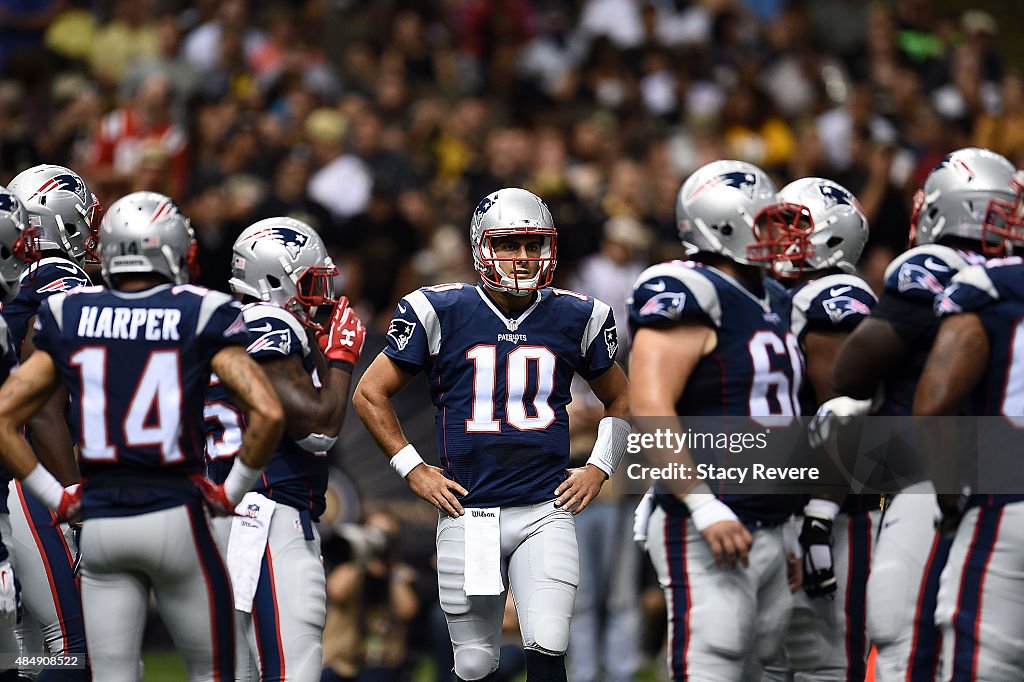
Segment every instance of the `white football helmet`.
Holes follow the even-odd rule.
[[[56,165],[42,164],[25,170],[13,178],[8,186],[9,190],[19,198],[27,211],[31,225],[37,229],[40,249],[59,251],[80,265],[87,260],[96,262],[94,251],[97,245],[99,202],[79,174],[68,168]]]
[[[557,234],[551,214],[545,203],[535,194],[521,188],[505,188],[488,195],[477,206],[472,217],[470,235],[474,265],[481,277],[485,286],[493,290],[521,296],[550,285],[557,263]],[[515,258],[519,261],[535,261],[539,263],[538,273],[529,279],[521,278],[513,268],[511,273],[506,273],[500,264],[504,260],[495,256],[493,241],[504,236],[540,236],[542,243],[540,257]]]
[[[155,192],[142,191],[129,194],[115,202],[105,214],[100,227],[100,259],[103,277],[109,286],[115,288],[114,276],[128,274],[154,273],[164,276],[170,283],[187,284],[196,272],[197,245],[189,220],[180,211],[171,198]]]

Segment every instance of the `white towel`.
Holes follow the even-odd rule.
[[[228,542],[226,561],[233,588],[235,608],[240,611],[251,613],[254,596],[259,578],[261,565],[268,538],[272,516],[277,503],[255,492],[248,492],[236,507]]]
[[[653,513],[656,503],[655,496],[653,490],[649,490],[641,499],[634,513],[633,538],[642,551],[646,551],[646,547],[648,536],[648,522]]]
[[[464,589],[467,595],[499,595],[505,592],[501,573],[500,518],[500,508],[465,508],[464,522],[465,538],[464,576],[465,578]]]

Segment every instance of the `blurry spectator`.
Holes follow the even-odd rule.
[[[369,512],[363,524],[363,531],[369,538],[367,551],[334,568],[327,577],[328,612],[323,641],[325,664],[321,682],[356,680],[367,682],[399,682],[407,659],[407,626],[421,608],[413,586],[417,577],[413,569],[402,562],[397,519],[386,512]]]
[[[151,75],[157,73],[164,74],[170,82],[172,91],[172,113],[174,121],[180,125],[187,125],[187,106],[199,86],[200,73],[185,61],[179,57],[181,34],[177,19],[172,15],[168,14],[161,17],[156,25],[157,51],[151,55],[141,55],[129,64],[125,76],[120,82],[119,92],[123,101],[129,99]]]
[[[836,171],[846,171],[852,162],[851,139],[855,128],[868,128],[875,139],[891,142],[895,140],[896,132],[891,124],[874,111],[871,89],[867,83],[858,83],[853,86],[844,105],[832,109],[820,115],[817,120],[818,137],[822,144],[830,167]]]
[[[216,5],[217,9],[215,16],[194,29],[186,38],[182,47],[182,56],[194,67],[201,70],[210,69],[217,64],[221,56],[220,44],[227,33],[239,36],[243,52],[247,57],[255,52],[264,40],[262,33],[248,24],[247,0],[222,0]]]
[[[292,79],[302,83],[311,90],[329,98],[336,97],[340,90],[340,85],[332,67],[327,63],[322,52],[309,43],[309,36],[300,31],[293,13],[283,6],[272,7],[266,39],[247,53],[247,62],[250,70],[255,76],[262,90],[266,91],[281,80]]]
[[[30,130],[24,116],[25,92],[20,85],[12,81],[0,82],[0,174],[1,182],[5,182],[23,169],[37,163],[37,153]]]
[[[950,82],[932,93],[931,98],[935,110],[946,119],[959,123],[967,130],[976,117],[984,113],[996,112],[999,107],[999,83],[985,80],[979,55],[970,50],[962,48],[955,52],[952,62]]]
[[[588,0],[580,13],[579,28],[588,38],[607,37],[617,48],[624,49],[638,47],[644,38],[644,32],[639,4],[633,0]]]
[[[343,144],[348,124],[344,116],[337,111],[329,109],[319,109],[310,114],[306,123],[306,130],[309,141],[313,148],[319,169],[310,178],[308,189],[309,196],[330,210],[336,220],[345,220],[365,210],[368,204],[373,183],[373,176],[368,166],[360,158],[344,151]]]
[[[355,117],[352,123],[351,145],[353,153],[363,161],[370,169],[374,182],[382,183],[400,192],[418,185],[418,181],[407,158],[401,152],[384,147],[384,129],[380,117],[370,109],[366,109]]]
[[[1001,111],[997,114],[985,112],[978,118],[974,132],[974,145],[990,148],[1006,156],[1019,167],[1024,166],[1024,79],[1019,73],[1011,72],[1003,78],[1001,90]]]
[[[288,216],[304,222],[314,228],[321,236],[327,244],[333,244],[337,239],[330,214],[324,206],[307,196],[306,189],[312,166],[312,153],[307,147],[296,147],[278,163],[272,187],[268,196],[257,210],[257,218]]]
[[[795,141],[792,131],[784,120],[774,114],[771,102],[759,88],[737,87],[728,93],[722,113],[722,128],[729,157],[751,162],[766,169],[774,169],[786,163],[794,151]]]
[[[118,0],[114,6],[113,19],[108,23],[98,28],[93,39],[93,46],[89,59],[90,67],[95,77],[105,84],[118,84],[134,62],[154,57],[158,54],[160,39],[154,16],[156,0]]]
[[[55,78],[52,90],[53,115],[47,126],[39,131],[36,141],[38,156],[48,162],[75,168],[86,168],[91,150],[93,137],[98,130],[102,112],[102,103],[94,84],[80,74],[68,73]]]
[[[553,99],[561,99],[571,85],[574,70],[581,63],[587,52],[587,42],[581,34],[573,30],[572,19],[564,7],[553,4],[545,9],[539,24],[540,32],[524,46],[520,53],[518,67],[520,74],[536,83],[541,91]]]
[[[164,74],[153,74],[143,82],[129,103],[105,116],[95,139],[90,162],[91,169],[90,184],[98,194],[102,192],[111,200],[127,192],[138,169],[145,149],[151,146],[158,149],[167,156],[167,189],[170,196],[183,196],[186,187],[188,168],[186,132],[172,121],[170,111],[170,82]]]
[[[3,20],[0,24],[0,70],[4,75],[25,78],[42,75],[39,68],[40,64],[47,61],[43,48],[44,32],[64,7],[64,0],[4,0],[0,5]]]

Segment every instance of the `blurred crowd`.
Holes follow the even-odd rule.
[[[67,165],[79,171],[106,205],[130,190],[151,189],[172,195],[191,218],[201,244],[202,284],[225,290],[232,242],[254,220],[284,214],[304,220],[320,231],[342,269],[342,288],[372,328],[385,328],[397,299],[418,285],[474,278],[468,246],[468,219],[478,200],[499,187],[523,186],[549,202],[559,231],[558,281],[622,305],[630,282],[645,264],[681,254],[673,218],[676,191],[690,170],[717,158],[745,159],[767,169],[780,185],[798,176],[819,175],[838,181],[859,196],[872,227],[863,273],[878,289],[885,264],[906,245],[912,194],[943,153],[970,144],[989,147],[1024,167],[1024,78],[998,48],[1015,3],[951,12],[928,0],[414,0],[0,0],[0,181],[39,161]],[[376,573],[344,569],[331,584],[343,611],[364,580],[373,583],[403,632],[412,618],[429,618],[429,591],[394,593],[394,583],[413,583],[405,569],[387,580]],[[379,655],[393,663],[402,657],[391,651]]]

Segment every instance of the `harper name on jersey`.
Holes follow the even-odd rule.
[[[309,453],[285,433],[265,470],[252,489],[268,498],[308,513],[313,521],[318,521],[326,506],[325,496],[329,475],[329,466],[326,453]],[[296,317],[279,306],[262,303],[252,303],[243,307],[243,315],[250,337],[247,352],[258,362],[266,362],[296,354],[303,360],[312,377],[314,373],[307,333]],[[207,476],[215,482],[221,483],[225,480],[240,446],[245,426],[244,416],[231,399],[226,389],[214,375],[211,380],[204,412],[207,444]]]
[[[441,463],[446,475],[466,488],[469,494],[461,501],[464,506],[522,506],[553,500],[556,487],[565,479],[569,453],[568,405],[573,374],[592,381],[611,367],[618,347],[614,317],[608,305],[585,294],[552,288],[540,289],[533,304],[514,319],[509,319],[481,287],[458,283],[421,288],[404,297],[397,307],[388,332],[384,353],[407,373],[428,372],[432,400],[437,409],[436,424]]]
[[[39,307],[35,327],[35,345],[52,357],[70,396],[68,423],[79,448],[79,458],[83,481],[83,518],[133,515],[166,509],[201,497],[187,476],[204,472],[203,406],[209,379],[211,357],[226,346],[248,343],[248,336],[239,305],[225,294],[190,285],[174,286],[167,284],[136,292],[123,292],[97,287],[83,287],[51,296]],[[146,333],[103,336],[80,336],[79,331],[90,326],[82,321],[89,316],[114,319],[120,309],[129,323],[151,309],[165,312],[161,320],[177,319],[175,337]]]
[[[643,327],[664,328],[688,321],[706,324],[715,330],[717,340],[715,349],[697,363],[676,406],[676,413],[681,416],[748,416],[764,426],[789,424],[799,413],[799,396],[803,380],[803,359],[796,334],[791,329],[791,300],[787,291],[774,280],[763,279],[764,295],[758,298],[735,279],[717,269],[694,262],[673,261],[652,266],[642,273],[635,284],[629,306],[630,326],[634,333]],[[782,522],[797,506],[796,498],[788,495],[726,495],[721,496],[743,522]],[[687,514],[685,506],[671,495],[659,495],[659,503],[672,513]]]

